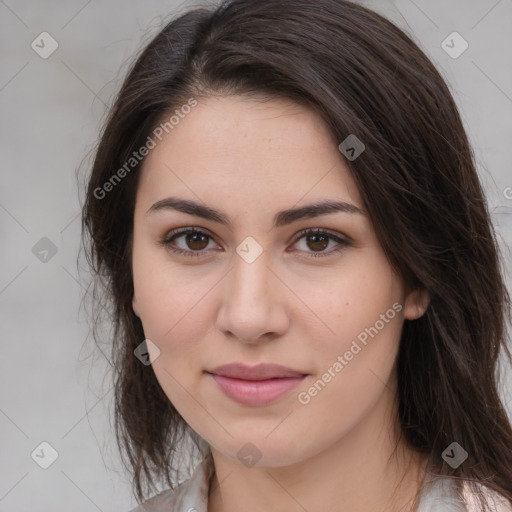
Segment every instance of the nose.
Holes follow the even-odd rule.
[[[235,253],[233,266],[225,277],[221,292],[220,306],[217,317],[217,329],[227,336],[243,342],[252,344],[267,340],[274,339],[285,333],[289,326],[289,316],[285,301],[286,297],[286,288],[271,270],[265,250],[255,261],[249,263]]]

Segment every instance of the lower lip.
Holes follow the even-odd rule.
[[[216,382],[225,395],[237,402],[246,405],[263,405],[272,402],[297,386],[303,380],[305,376],[289,378],[280,378],[257,381],[253,381],[237,379],[214,374],[210,374]]]

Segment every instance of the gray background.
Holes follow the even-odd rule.
[[[0,230],[1,250],[0,279],[0,334],[2,339],[0,413],[0,511],[127,511],[136,504],[118,457],[111,426],[112,411],[110,378],[104,376],[107,366],[88,335],[87,317],[78,312],[86,281],[78,275],[76,262],[80,232],[78,190],[75,174],[80,163],[86,170],[105,110],[119,86],[132,56],[171,16],[201,2],[93,0],[45,1],[0,0],[0,29],[2,64],[0,71],[0,141],[1,147]],[[393,20],[417,41],[448,81],[459,106],[471,140],[505,255],[507,282],[510,288],[512,225],[511,121],[512,109],[512,0],[434,0],[400,0],[363,2]],[[457,58],[450,57],[440,44],[455,30],[470,44],[467,50]],[[44,60],[30,46],[45,30],[58,42],[57,50]],[[30,456],[37,447],[40,461],[49,457],[49,450],[38,446],[45,441],[57,451],[58,457],[48,469],[42,469]],[[511,371],[506,367],[507,380],[502,391],[508,410],[512,411]],[[45,237],[55,246],[56,254],[39,252],[49,247]]]

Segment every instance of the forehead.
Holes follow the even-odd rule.
[[[304,197],[305,201],[325,197],[326,193],[361,206],[359,195],[349,169],[332,135],[324,121],[314,110],[286,99],[258,99],[241,96],[204,98],[186,114],[182,113],[178,123],[169,128],[146,157],[139,186],[140,194],[149,196],[156,201],[166,194],[193,194],[200,198],[216,196],[226,199],[235,195],[248,200],[264,196],[280,203],[297,203]]]

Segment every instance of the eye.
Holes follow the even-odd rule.
[[[159,242],[169,250],[175,253],[188,257],[195,257],[202,256],[209,244],[209,240],[213,239],[209,234],[202,230],[197,228],[186,228],[178,230],[174,230],[167,234],[165,238]],[[180,247],[175,245],[175,241],[180,239],[183,238],[183,243],[186,247]]]
[[[305,239],[305,247],[304,252],[309,253],[309,257],[326,257],[342,251],[347,246],[351,244],[346,240],[337,235],[331,233],[323,229],[316,228],[314,229],[308,229],[301,232],[294,245],[303,239]],[[324,251],[332,240],[338,244],[334,248],[328,251]],[[312,252],[308,251],[307,248],[312,249]]]
[[[213,237],[203,230],[198,228],[182,228],[184,229],[174,230],[167,234],[165,238],[159,242],[174,253],[182,255],[186,257],[199,257],[205,254]],[[305,238],[305,249],[299,249],[307,253],[312,257],[321,257],[328,256],[341,251],[350,244],[348,241],[323,229],[318,228],[314,229],[310,228],[299,233],[294,245]],[[335,241],[337,245],[329,251],[323,250],[328,247],[331,241]],[[177,245],[176,241],[183,238],[182,246]],[[311,248],[311,252],[306,249]]]

